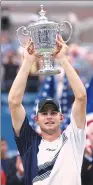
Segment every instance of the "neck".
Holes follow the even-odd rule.
[[[6,159],[7,157],[5,153],[1,153],[1,159]]]
[[[60,129],[57,133],[51,134],[46,133],[42,131],[42,134],[41,134],[44,140],[51,142],[54,141],[60,136],[61,132]]]

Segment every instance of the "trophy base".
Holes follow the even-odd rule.
[[[55,75],[61,73],[61,71],[59,69],[52,67],[51,68],[47,69],[49,68],[44,68],[40,69],[37,73],[37,75],[47,75],[45,76],[51,75]]]

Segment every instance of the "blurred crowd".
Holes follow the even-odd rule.
[[[1,85],[1,89],[2,93],[8,93],[17,73],[20,67],[22,60],[22,50],[23,48],[21,47],[16,39],[10,39],[7,34],[6,32],[2,32],[1,35]],[[85,86],[87,86],[93,77],[93,45],[81,45],[73,43],[69,44],[69,51],[68,55],[71,62],[74,67],[79,75]],[[24,185],[24,171],[21,159],[19,155],[10,158],[7,154],[8,147],[7,140],[6,142],[4,138],[1,138],[1,185]],[[82,185],[93,185],[93,114],[92,117],[92,121],[88,123],[87,138],[86,147],[83,161],[81,177],[82,177]],[[36,75],[36,71],[40,69],[41,65],[42,64],[37,64],[35,63],[31,68],[31,75],[29,74],[28,80],[26,88],[26,92],[32,92],[37,93],[39,90],[43,80],[44,79]],[[63,70],[61,74],[56,77],[57,79],[57,86],[58,86],[56,94],[59,98],[60,95],[59,88],[61,92],[62,80],[62,78]]]
[[[1,138],[1,185],[24,185],[24,170],[23,166],[22,161],[19,155],[11,157],[9,157],[8,152],[8,146],[7,141],[3,138]]]
[[[1,83],[2,81],[1,88],[2,92],[9,92],[11,86],[20,67],[22,60],[22,50],[20,53],[20,47],[17,42],[19,42],[18,41],[14,39],[10,39],[7,34],[8,33],[2,32],[1,43]],[[39,88],[40,83],[39,78],[36,74],[37,69],[39,69],[39,67],[37,63],[32,67],[31,65],[31,75],[29,75],[26,90],[28,92],[36,92],[40,89]],[[23,49],[22,47],[21,50]]]

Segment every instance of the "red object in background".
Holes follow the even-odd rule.
[[[0,171],[1,179],[1,185],[6,185],[6,176],[3,170]]]

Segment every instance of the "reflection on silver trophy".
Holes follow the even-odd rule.
[[[50,59],[51,54],[55,48],[56,46],[56,37],[57,33],[60,33],[62,36],[63,30],[64,32],[68,25],[70,31],[69,32],[69,36],[67,40],[64,42],[66,43],[70,40],[72,33],[72,28],[71,24],[67,21],[64,21],[60,24],[55,22],[49,21],[48,22],[48,18],[44,15],[47,13],[43,10],[43,5],[41,5],[41,11],[39,12],[40,16],[38,22],[34,23],[27,27],[23,26],[17,29],[17,36],[20,43],[24,48],[24,46],[21,42],[18,35],[19,34],[19,30],[21,30],[21,32],[24,36],[28,36],[27,35],[31,37],[35,45],[35,47],[38,53],[42,54],[44,57],[44,64],[43,68],[38,71],[37,74],[40,75],[50,75],[59,74],[61,72],[58,68],[53,66],[52,63],[52,61]]]

